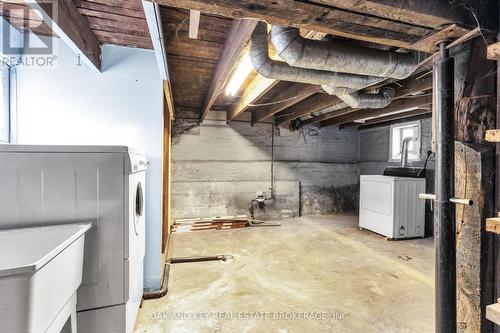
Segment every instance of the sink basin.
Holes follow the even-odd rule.
[[[25,332],[29,333],[42,332],[60,332],[67,320],[71,316],[72,330],[76,331],[76,293],[82,279],[84,240],[85,232],[90,229],[91,223],[86,224],[67,224],[43,227],[15,229],[0,231],[0,332]]]

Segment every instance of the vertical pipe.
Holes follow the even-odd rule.
[[[272,125],[272,129],[271,144],[272,145],[271,150],[271,176],[270,185],[271,199],[274,199],[274,158],[275,130],[275,125],[273,121]]]
[[[456,266],[455,213],[454,204],[449,201],[454,194],[454,63],[447,50],[447,42],[440,42],[439,47],[439,57],[434,63],[435,122],[436,144],[435,184],[436,206],[434,214],[435,232],[435,249],[436,253],[435,262],[435,295],[436,333],[456,333]]]

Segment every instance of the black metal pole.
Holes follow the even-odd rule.
[[[448,200],[454,195],[454,66],[453,59],[448,56],[447,42],[440,42],[439,47],[439,56],[434,63],[435,122],[436,149],[435,192],[434,230],[435,244],[435,295],[436,333],[455,333],[457,328],[456,321],[456,264],[455,213],[454,204]]]

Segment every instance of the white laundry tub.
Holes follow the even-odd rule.
[[[25,332],[30,333],[47,332],[60,332],[68,318],[71,314],[72,329],[76,323],[76,292],[82,280],[84,241],[85,232],[90,229],[91,223],[86,224],[68,224],[44,227],[15,229],[0,231],[0,332]]]

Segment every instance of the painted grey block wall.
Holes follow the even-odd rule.
[[[359,130],[359,171],[360,175],[381,174],[387,166],[394,166],[400,163],[389,162],[390,125],[368,128]],[[420,161],[408,162],[412,166],[423,166],[427,155],[427,151],[431,150],[432,144],[432,122],[431,118],[420,119],[421,125],[421,156]],[[434,160],[430,159],[427,165],[426,180],[427,193],[432,193],[434,186]],[[426,235],[429,236],[433,234],[433,213],[431,210],[430,203],[426,201]],[[404,120],[396,123],[404,123]]]
[[[219,121],[206,121],[200,126],[186,126],[184,122],[179,122],[179,130],[173,142],[173,166],[172,205],[174,218],[242,214],[247,213],[249,203],[255,196],[257,191],[262,191],[269,197],[271,182],[272,125],[260,123],[253,126],[246,122],[233,122],[229,125]],[[297,215],[300,209],[303,214],[316,214],[338,212],[353,212],[357,210],[359,174],[357,165],[359,145],[357,130],[340,130],[333,128],[325,129],[318,132],[293,132],[281,128],[275,136],[274,149],[274,177],[275,201],[267,209],[274,218],[284,214]]]
[[[361,175],[370,174],[381,174],[387,165],[397,165],[400,163],[388,162],[389,158],[390,125],[382,126],[359,130],[359,157],[360,173]],[[431,128],[432,124],[431,118],[425,118],[420,120],[421,124],[421,157],[420,161],[409,162],[410,165],[415,166],[422,166],[425,160],[427,151],[431,149],[432,142],[431,139],[432,132]],[[429,167],[433,168],[433,162],[429,161]],[[404,123],[404,120],[397,123]]]

